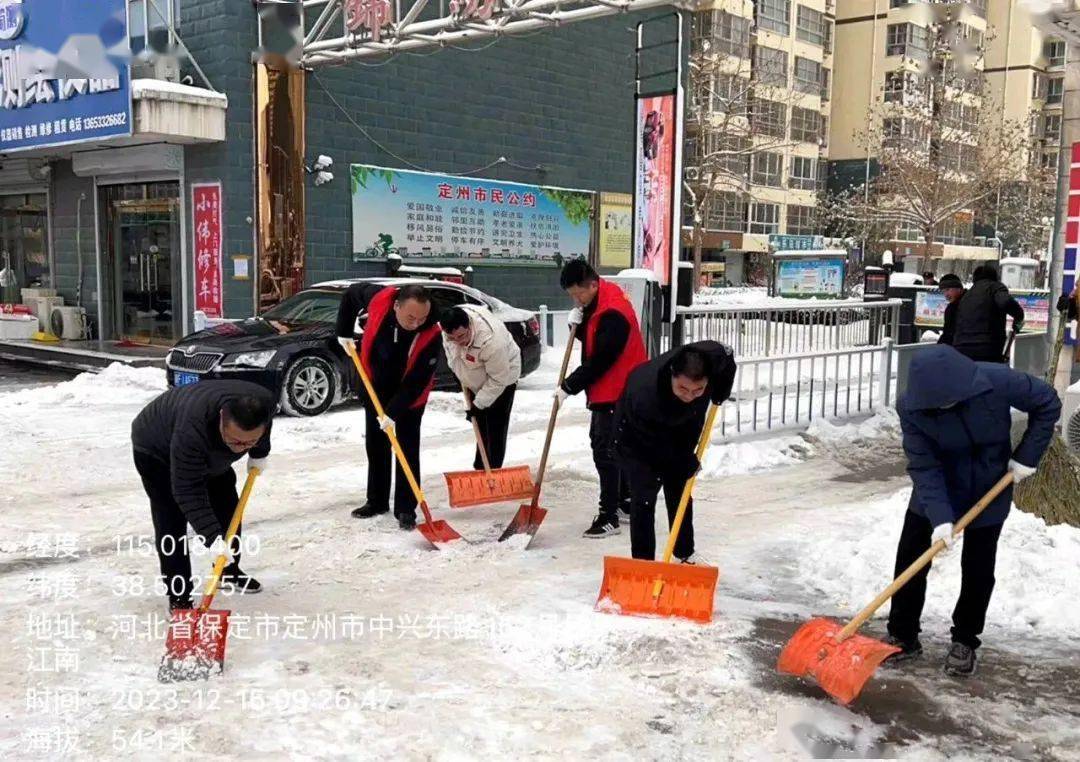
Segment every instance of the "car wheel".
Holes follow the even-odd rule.
[[[316,416],[326,411],[334,403],[336,395],[337,377],[330,363],[320,357],[310,356],[300,358],[287,368],[284,378],[281,395],[281,404],[286,413],[293,416]]]

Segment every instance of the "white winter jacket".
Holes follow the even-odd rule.
[[[472,337],[469,346],[463,347],[451,342],[443,333],[443,343],[449,367],[460,381],[474,396],[474,406],[480,410],[490,406],[508,386],[517,382],[521,374],[521,359],[520,350],[506,326],[486,308],[472,305],[460,306],[469,315]]]

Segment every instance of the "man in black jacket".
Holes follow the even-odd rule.
[[[132,425],[133,459],[150,501],[159,561],[171,608],[191,608],[191,565],[187,550],[187,527],[188,523],[208,547],[219,538],[223,538],[238,501],[233,463],[247,454],[249,471],[254,466],[265,472],[270,446],[271,417],[275,406],[271,394],[262,387],[245,381],[209,380],[173,389],[157,397],[136,417]],[[239,541],[234,541],[229,565],[225,568],[221,584],[247,592],[258,592],[262,585],[239,569]]]
[[[616,411],[615,448],[624,476],[628,480],[631,502],[631,545],[633,558],[653,560],[655,553],[655,505],[659,489],[663,487],[670,525],[674,519],[685,482],[700,469],[695,449],[703,427],[709,402],[720,405],[729,398],[737,368],[731,350],[723,344],[711,341],[700,341],[672,350],[637,368],[631,373]],[[674,556],[687,563],[694,563],[694,540],[691,500],[674,549]]]
[[[1024,310],[1010,294],[1006,286],[998,281],[998,271],[991,265],[983,265],[976,268],[973,274],[973,286],[961,298],[956,309],[955,329],[952,345],[955,349],[975,361],[996,362],[1005,362],[1004,349],[1006,338],[1006,316],[1013,316],[1013,330],[1020,332],[1024,319]]]
[[[354,331],[358,316],[365,315],[365,325],[359,349],[360,360],[384,408],[385,416],[379,419],[366,393],[361,394],[366,410],[365,444],[368,463],[366,503],[351,512],[355,518],[370,518],[388,512],[394,456],[385,431],[392,426],[416,479],[420,480],[420,428],[428,397],[434,385],[434,376],[441,344],[438,318],[427,289],[420,285],[390,286],[361,282],[347,288],[338,312],[336,329],[339,342],[347,350],[356,344]],[[410,530],[416,526],[416,499],[399,464],[395,472],[394,512],[401,529]]]
[[[943,293],[948,303],[944,312],[943,329],[937,343],[951,345],[953,344],[955,333],[956,315],[959,302],[966,292],[960,278],[954,274],[950,273],[942,277],[938,287]]]

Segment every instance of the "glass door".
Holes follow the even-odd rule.
[[[138,343],[171,345],[178,335],[179,313],[179,278],[174,276],[179,264],[179,199],[175,197],[146,197],[147,193],[140,193],[144,198],[123,198],[111,200],[109,212],[112,224],[111,236],[113,249],[116,315],[116,331],[120,338]],[[155,184],[176,186],[171,183]],[[136,186],[142,189],[150,186]]]

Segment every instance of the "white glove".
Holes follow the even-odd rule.
[[[1013,475],[1014,479],[1014,483],[1019,483],[1024,479],[1031,476],[1036,473],[1036,468],[1030,467],[1020,463],[1014,460],[1010,460],[1008,464],[1008,469]]]
[[[556,388],[556,389],[552,397],[557,400],[560,407],[564,404],[566,400],[570,395],[560,386]]]
[[[394,421],[388,416],[384,415],[378,419],[378,422],[381,430],[385,432],[386,431],[394,426]]]
[[[570,310],[567,317],[568,325],[573,326],[580,325],[583,320],[583,311],[581,307],[575,307]]]
[[[951,522],[946,522],[936,526],[933,530],[931,537],[931,544],[935,543],[939,540],[944,540],[946,549],[942,552],[947,552],[952,549],[954,543],[953,530],[955,525]]]
[[[257,468],[262,475],[267,471],[267,465],[268,457],[258,458],[249,456],[247,460],[247,472],[250,473],[253,469]]]
[[[346,337],[338,336],[337,339],[338,342],[346,353],[355,352],[355,340],[350,337]]]

